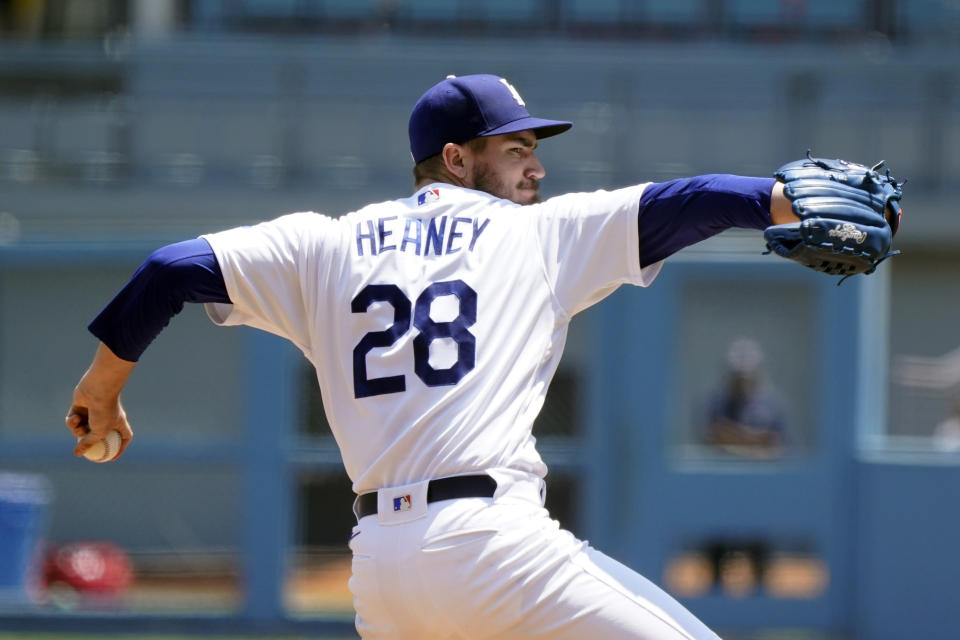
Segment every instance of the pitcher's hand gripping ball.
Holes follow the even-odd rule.
[[[86,459],[98,463],[102,463],[112,461],[118,455],[121,444],[121,436],[119,432],[115,430],[109,430],[103,440],[95,443],[83,454]]]
[[[773,175],[784,184],[784,195],[791,200],[793,212],[800,218],[800,222],[769,226],[764,233],[768,250],[821,272],[843,276],[872,273],[880,262],[900,251],[891,251],[892,239],[900,224],[902,187],[891,175],[888,168],[883,176],[878,172],[885,163],[881,162],[871,168],[843,160],[812,158],[809,151],[806,158],[783,165]]]

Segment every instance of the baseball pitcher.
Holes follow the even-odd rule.
[[[213,323],[256,327],[291,340],[315,367],[330,423],[355,492],[352,579],[357,628],[362,638],[447,639],[703,639],[717,636],[659,587],[560,528],[543,507],[545,467],[530,432],[561,356],[570,318],[625,284],[650,286],[668,255],[733,226],[763,230],[770,251],[829,274],[869,273],[888,255],[899,218],[901,190],[895,180],[865,166],[810,157],[781,167],[774,178],[709,175],[589,193],[572,193],[540,201],[539,185],[546,173],[536,154],[539,141],[570,129],[572,123],[531,117],[520,94],[507,80],[489,74],[447,78],[429,89],[414,106],[408,126],[416,190],[406,198],[374,204],[337,218],[310,212],[290,214],[255,226],[226,230],[158,249],[88,327],[102,343],[75,391],[65,424],[80,439],[74,452],[79,456],[112,429],[122,433],[122,451],[133,437],[118,395],[141,353],[186,302],[203,302]]]

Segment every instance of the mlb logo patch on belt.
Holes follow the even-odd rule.
[[[393,498],[393,512],[407,511],[411,509],[412,503],[410,494],[399,496]]]

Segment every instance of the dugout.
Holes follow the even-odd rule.
[[[954,546],[960,526],[954,506],[960,498],[959,471],[952,452],[913,443],[893,448],[883,426],[896,422],[887,415],[890,389],[896,394],[897,376],[888,382],[891,343],[888,322],[893,268],[843,282],[769,263],[734,232],[678,253],[647,292],[619,291],[597,310],[597,350],[610,355],[609,366],[598,367],[591,414],[604,428],[591,429],[590,457],[615,471],[593,475],[600,481],[585,522],[612,524],[588,533],[647,575],[661,580],[712,627],[733,631],[755,628],[758,618],[766,625],[875,639],[914,637],[918,623],[925,637],[950,639],[955,632],[934,620],[959,604],[952,586],[958,571]],[[784,394],[792,421],[790,445],[776,456],[735,457],[706,448],[694,436],[697,391],[717,369],[706,364],[722,358],[721,345],[746,333],[769,350],[769,373]],[[708,573],[711,548],[719,540],[733,556],[728,584]],[[758,557],[768,565],[760,574],[745,564]]]
[[[590,523],[605,513],[617,514],[617,525],[604,534],[631,565],[671,586],[695,612],[718,629],[748,629],[760,615],[773,626],[836,630],[849,624],[847,603],[856,580],[857,514],[856,451],[858,436],[884,420],[875,400],[885,383],[886,324],[879,312],[887,304],[889,273],[849,279],[843,283],[773,262],[744,236],[734,233],[686,250],[665,266],[655,285],[643,292],[620,291],[596,312],[603,315],[602,351],[611,354],[609,369],[602,370],[596,417],[614,427],[615,440],[595,437],[595,458],[615,461],[618,481],[599,493]],[[785,444],[774,452],[744,445],[720,447],[702,439],[705,392],[721,383],[726,346],[746,335],[764,348],[764,376],[777,390],[787,419]]]

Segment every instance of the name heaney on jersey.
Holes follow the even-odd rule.
[[[477,241],[490,221],[489,217],[484,219],[458,216],[449,218],[444,215],[436,218],[424,219],[412,217],[400,219],[398,215],[356,222],[356,241],[358,256],[370,255],[374,256],[390,251],[412,252],[419,256],[446,255],[459,252],[464,249],[472,251]]]

